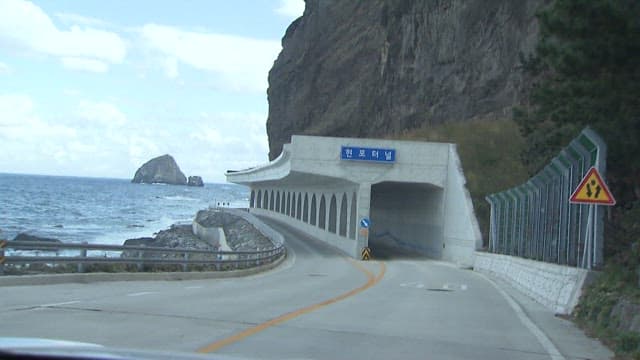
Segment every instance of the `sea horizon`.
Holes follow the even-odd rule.
[[[114,180],[120,180],[131,181],[134,177],[126,178],[110,177],[100,176],[78,175],[67,175],[45,174],[24,173],[16,172],[6,172],[0,171],[0,176],[5,175],[19,175],[39,177],[45,177],[68,178],[93,179]],[[229,185],[227,184],[237,185],[229,182],[206,182],[203,177],[203,181],[205,185]],[[182,186],[187,186],[183,185],[165,184],[167,185]],[[142,184],[148,184],[147,182]],[[156,182],[152,184],[157,184]]]
[[[229,183],[222,184],[208,183],[202,188],[183,185],[147,184],[131,183],[130,179],[7,173],[2,172],[0,176],[0,199],[3,209],[0,224],[3,238],[11,240],[21,233],[56,239],[65,242],[83,242],[120,245],[127,239],[150,236],[175,224],[192,221],[198,211],[216,206],[220,203],[228,203],[230,207],[248,207],[249,189],[243,186]]]

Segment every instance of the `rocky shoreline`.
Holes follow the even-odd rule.
[[[272,241],[255,228],[252,224],[240,217],[227,212],[214,209],[199,210],[194,219],[202,226],[209,228],[221,228],[224,233],[227,251],[252,251],[269,249],[274,247]],[[211,251],[211,254],[192,254],[189,259],[198,260],[215,260],[217,251],[223,250],[219,242],[199,238],[194,232],[193,226],[189,224],[173,224],[167,229],[162,230],[149,237],[132,238],[124,241],[123,246],[150,247]],[[184,259],[184,253],[169,253],[153,251],[128,250],[121,253],[119,257],[128,258],[159,259]],[[14,274],[61,272],[75,272],[75,265],[66,265],[48,266],[34,264],[21,268]],[[105,272],[124,271],[141,271],[133,265],[117,265],[97,264],[86,267],[88,271],[101,271]],[[21,233],[13,240],[20,241],[41,241],[63,243],[59,240]],[[145,271],[180,271],[176,265],[156,265],[143,267]],[[192,270],[225,270],[224,265],[221,269],[211,265],[192,266]]]
[[[226,212],[218,211],[213,209],[199,210],[194,220],[200,224],[207,227],[217,227],[222,228],[225,234],[227,243],[232,251],[251,251],[273,247],[272,242],[247,221],[241,218]],[[137,246],[160,247],[216,251],[218,248],[218,244],[200,238],[193,233],[191,224],[174,224],[168,229],[159,231],[154,237],[146,237],[129,239],[124,242],[123,246]]]

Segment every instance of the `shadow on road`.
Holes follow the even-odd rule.
[[[398,259],[409,260],[407,259],[416,260],[425,260],[429,258],[424,255],[411,250],[392,245],[384,241],[380,241],[370,240],[369,245],[372,255],[372,259],[376,260],[391,260]]]
[[[343,253],[327,244],[299,230],[293,228],[279,221],[265,217],[258,216],[263,222],[282,234],[285,238],[285,246],[293,248],[297,257],[321,257],[325,258],[344,257]]]

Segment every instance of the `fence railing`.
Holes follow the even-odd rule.
[[[23,264],[77,264],[76,272],[85,272],[87,264],[134,264],[139,272],[149,265],[180,265],[182,271],[188,271],[192,265],[209,265],[218,270],[226,268],[235,269],[253,267],[272,262],[285,255],[286,250],[282,236],[249,213],[240,210],[226,209],[223,210],[246,220],[250,223],[273,243],[273,247],[251,251],[219,251],[141,246],[125,246],[100,244],[74,243],[12,241],[0,240],[0,275],[5,273],[5,267]],[[167,257],[159,257],[158,254],[163,254]]]
[[[7,265],[26,264],[78,264],[77,272],[84,272],[86,264],[135,264],[140,272],[147,265],[181,265],[183,271],[188,271],[190,265],[213,265],[218,271],[225,265],[232,269],[253,267],[274,261],[284,254],[285,250],[284,246],[258,251],[215,251],[137,246],[124,246],[95,244],[7,241],[5,247],[0,249],[0,258],[5,259],[0,265],[0,274],[4,273],[4,269]],[[55,255],[59,252],[67,253],[77,251],[78,255]],[[152,254],[168,254],[167,258],[156,257]],[[25,255],[24,251],[41,253],[37,255]],[[15,250],[8,254],[7,249]]]
[[[593,206],[592,221],[589,221],[589,205],[570,204],[569,198],[584,176],[591,167],[596,167],[604,178],[606,170],[606,145],[599,135],[587,127],[541,171],[522,185],[485,197],[491,206],[490,221],[489,252],[516,256],[565,265],[587,268],[600,267],[603,262],[603,211]]]

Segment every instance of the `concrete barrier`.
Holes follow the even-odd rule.
[[[570,314],[577,304],[586,280],[593,273],[585,269],[571,267],[510,256],[483,252],[475,252],[474,270],[483,273],[496,277],[505,281],[521,292],[558,314]]]
[[[279,233],[267,225],[255,216],[249,212],[239,209],[229,208],[221,209],[221,210],[233,215],[241,218],[247,221],[272,242],[273,246],[276,248],[284,246],[284,239],[283,235]]]

